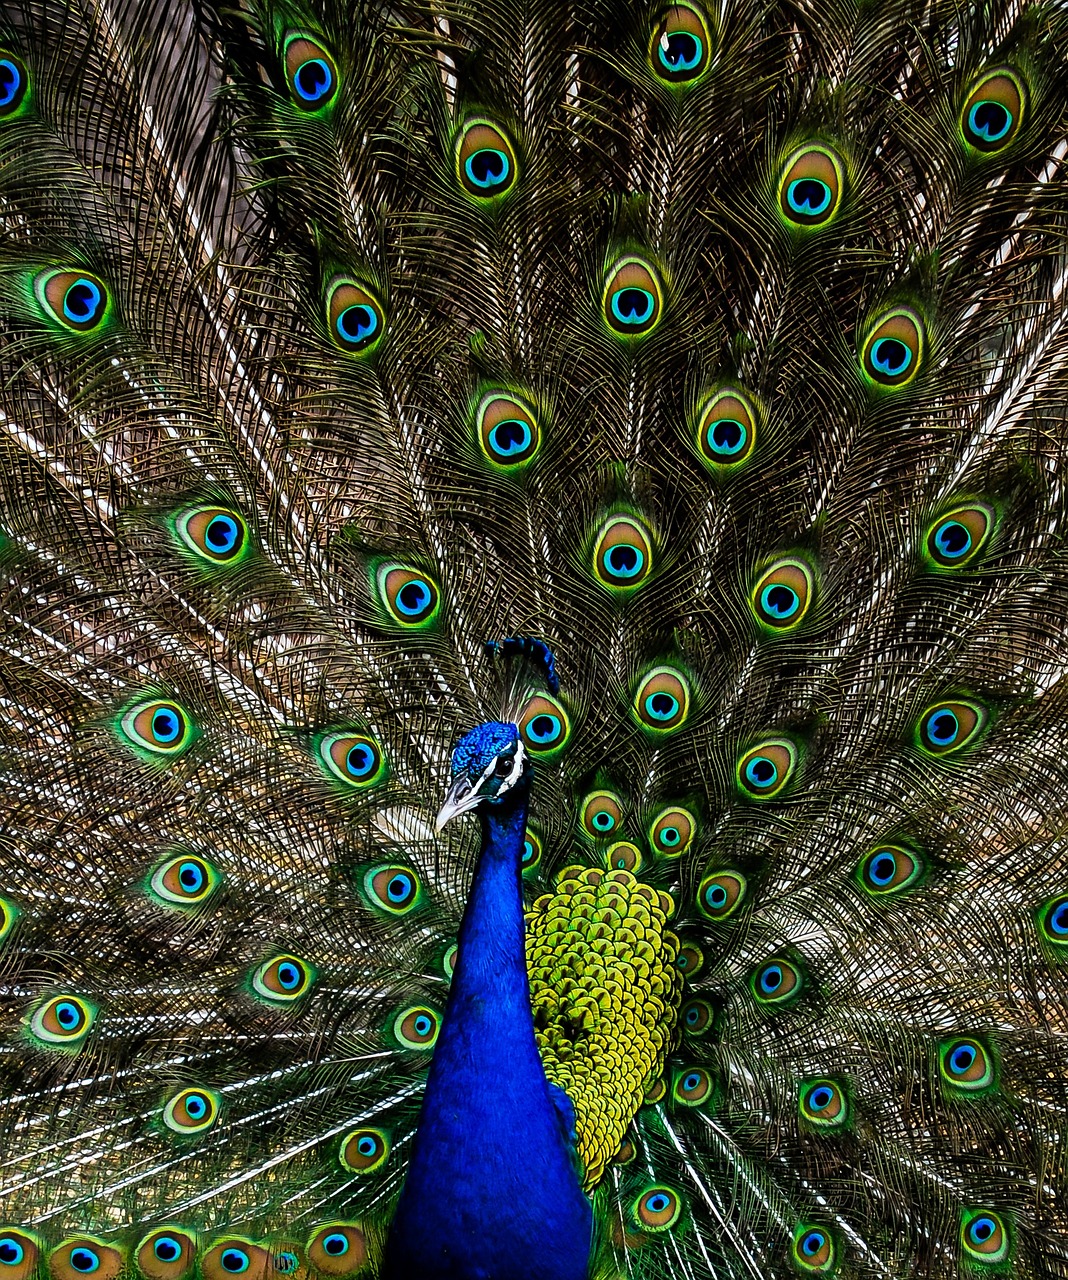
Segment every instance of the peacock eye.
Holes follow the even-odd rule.
[[[675,966],[687,981],[694,979],[704,966],[704,955],[699,946],[695,943],[687,941],[681,941],[675,962]]]
[[[632,1216],[636,1224],[643,1230],[655,1233],[669,1230],[679,1219],[682,1209],[682,1201],[678,1193],[671,1188],[664,1186],[657,1186],[646,1189],[635,1201],[632,1208]]]
[[[517,397],[505,392],[492,392],[481,399],[475,414],[476,438],[485,457],[493,465],[511,470],[518,468],[532,459],[539,449],[541,438],[539,426],[534,412]]]
[[[365,1234],[356,1223],[333,1222],[322,1225],[313,1233],[308,1242],[307,1249],[308,1260],[322,1276],[332,1277],[353,1276],[362,1270],[368,1259],[368,1249]]]
[[[422,881],[412,868],[405,865],[391,864],[371,868],[362,876],[362,885],[368,904],[394,916],[406,915],[422,902]]]
[[[433,626],[439,618],[441,594],[438,584],[425,570],[388,561],[378,567],[374,575],[375,586],[388,621],[406,630],[424,629]]]
[[[241,1237],[231,1237],[218,1241],[204,1253],[200,1263],[201,1280],[223,1280],[232,1276],[245,1276],[250,1280],[265,1273],[269,1263],[269,1255],[262,1247]]]
[[[1005,149],[1017,135],[1022,124],[1026,98],[1025,85],[1015,71],[1006,66],[985,73],[973,86],[966,99],[960,117],[960,130],[965,141],[973,150],[989,155]]]
[[[48,1260],[48,1268],[54,1280],[72,1280],[76,1277],[85,1277],[89,1280],[115,1280],[123,1268],[124,1258],[120,1251],[91,1236],[83,1235],[67,1239],[53,1250]]]
[[[779,210],[785,221],[795,227],[808,229],[825,225],[832,221],[839,211],[845,184],[844,169],[840,158],[828,148],[810,145],[795,152],[787,160],[779,186]]]
[[[691,1108],[707,1106],[715,1100],[716,1093],[714,1080],[710,1071],[703,1067],[691,1066],[680,1071],[675,1076],[672,1092],[672,1099],[676,1105]]]
[[[196,1239],[191,1233],[169,1225],[145,1237],[139,1242],[135,1254],[138,1269],[149,1280],[183,1280],[194,1268],[196,1253]]]
[[[935,757],[949,756],[972,744],[978,739],[986,725],[988,717],[986,710],[978,704],[960,698],[936,704],[924,711],[917,724],[916,737],[918,744],[926,753]]]
[[[777,796],[794,776],[798,760],[797,747],[787,739],[776,738],[767,740],[752,748],[741,757],[736,767],[736,779],[742,794],[754,800],[766,800]]]
[[[150,892],[165,905],[183,907],[196,906],[204,902],[219,885],[221,878],[217,870],[202,857],[195,855],[178,855],[161,863],[153,870],[149,883]]]
[[[966,1257],[986,1265],[1001,1263],[1008,1257],[1010,1245],[1010,1235],[1006,1221],[1000,1214],[989,1208],[966,1209],[962,1214],[960,1238]]]
[[[339,1155],[342,1166],[351,1172],[362,1174],[372,1173],[380,1169],[388,1158],[390,1147],[389,1139],[383,1131],[372,1128],[359,1128],[345,1135],[342,1140]]]
[[[801,1119],[809,1126],[818,1130],[842,1129],[849,1120],[847,1094],[841,1085],[833,1079],[821,1079],[801,1081],[799,1093],[799,1107]]]
[[[994,523],[994,509],[986,504],[975,502],[941,515],[928,529],[924,548],[925,558],[934,569],[955,569],[963,567],[973,560],[984,547]]]
[[[799,997],[804,987],[804,976],[799,966],[786,959],[776,958],[766,963],[755,971],[750,979],[750,988],[758,1003],[769,1006],[773,1005],[778,1006],[791,1003]]]
[[[657,734],[673,732],[683,727],[689,717],[690,705],[690,688],[688,682],[680,671],[670,667],[664,666],[655,668],[644,677],[637,688],[632,705],[632,710],[638,721],[643,727]]]
[[[109,308],[109,296],[106,286],[100,278],[86,271],[56,270],[38,275],[34,286],[37,299],[50,317],[72,332],[83,333],[96,329],[104,320]]]
[[[750,593],[750,605],[756,620],[768,634],[780,634],[794,629],[804,620],[814,597],[814,575],[810,566],[803,560],[793,557],[786,557],[776,561],[761,574]]]
[[[593,558],[594,575],[603,586],[619,592],[629,592],[642,583],[652,571],[652,540],[647,530],[634,518],[622,514],[610,518],[601,528],[594,541]]]
[[[736,388],[720,389],[706,402],[698,415],[696,433],[696,445],[702,460],[716,473],[725,473],[737,467],[751,456],[756,444],[758,415],[757,409],[749,397]]]
[[[661,285],[653,267],[638,257],[628,257],[617,262],[608,273],[602,296],[602,313],[610,330],[621,337],[641,337],[652,331],[660,319],[663,304]]]
[[[182,545],[202,560],[219,565],[231,565],[241,562],[249,548],[248,527],[243,517],[233,510],[216,506],[204,506],[181,512],[174,520],[174,528]]]
[[[1068,952],[1068,894],[1061,894],[1048,900],[1041,905],[1037,913],[1037,923],[1042,938],[1054,948],[1059,955]]]
[[[81,1046],[92,1027],[97,1013],[96,1008],[83,998],[69,994],[55,996],[38,1005],[30,1016],[29,1027],[31,1034],[44,1045],[57,1048],[76,1049]]]
[[[0,118],[13,116],[25,100],[29,82],[26,68],[22,60],[12,53],[0,50]]]
[[[725,920],[734,912],[744,898],[747,886],[745,878],[739,872],[721,871],[707,877],[701,881],[697,894],[697,905],[702,914],[711,920],[718,922]]]
[[[37,1240],[28,1233],[10,1227],[0,1228],[0,1273],[8,1280],[28,1280],[36,1274],[40,1255],[40,1246]]]
[[[368,289],[351,280],[341,279],[333,282],[327,290],[325,308],[329,336],[335,347],[344,353],[366,357],[376,350],[385,332],[385,316],[381,303]]]
[[[314,982],[315,972],[306,962],[292,955],[282,954],[262,963],[252,974],[251,985],[253,993],[262,999],[275,1004],[291,1003],[306,995]]]
[[[707,1033],[714,1024],[714,1011],[711,1005],[706,1001],[698,998],[685,1002],[680,1009],[679,1024],[685,1035],[698,1037]]]
[[[165,1104],[162,1115],[164,1125],[174,1133],[189,1135],[206,1131],[214,1125],[220,1113],[220,1098],[218,1094],[208,1089],[194,1087],[181,1089]]]
[[[939,1064],[942,1080],[953,1091],[972,1093],[988,1090],[995,1082],[995,1067],[993,1057],[982,1043],[970,1038],[958,1038],[941,1042],[939,1049]]]
[[[527,749],[543,758],[550,758],[567,744],[571,730],[567,713],[559,700],[547,694],[537,694],[528,701],[517,721],[521,736]]]
[[[403,1010],[394,1017],[392,1024],[393,1035],[401,1048],[417,1051],[431,1049],[436,1043],[440,1027],[440,1015],[436,1010],[426,1007],[411,1007]]]
[[[471,197],[483,201],[504,196],[514,187],[517,177],[516,156],[511,142],[499,127],[485,119],[473,119],[466,123],[457,140],[455,153],[457,177],[463,190]]]
[[[861,346],[861,361],[863,370],[870,383],[883,389],[897,389],[911,382],[920,370],[925,352],[925,330],[919,315],[908,308],[899,308],[880,316]]]
[[[295,33],[287,37],[284,49],[285,76],[292,100],[297,107],[306,112],[319,112],[331,105],[337,93],[339,82],[336,64],[330,53],[316,40],[305,34]]]
[[[380,783],[386,776],[388,771],[385,757],[378,743],[367,734],[349,731],[328,733],[321,736],[315,744],[315,753],[327,776],[355,789],[364,789]]]
[[[649,54],[652,71],[659,79],[671,85],[682,86],[691,84],[701,78],[710,63],[711,43],[707,23],[698,9],[688,4],[676,4],[664,11],[654,27]]]
[[[599,790],[586,795],[580,806],[579,816],[581,825],[586,834],[596,839],[608,837],[619,830],[623,821],[622,803],[619,797],[610,791]]]
[[[791,1248],[792,1258],[798,1269],[805,1273],[832,1274],[836,1268],[836,1249],[833,1235],[825,1228],[807,1223],[801,1223],[794,1229]]]
[[[140,755],[158,760],[179,755],[187,749],[197,736],[197,727],[189,714],[176,702],[161,698],[135,703],[120,716],[118,728],[124,741]]]

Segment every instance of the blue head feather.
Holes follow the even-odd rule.
[[[495,757],[509,750],[514,750],[519,737],[518,727],[514,723],[491,721],[479,725],[464,736],[454,750],[452,758],[452,773],[454,777],[464,773],[473,776],[479,775]]]

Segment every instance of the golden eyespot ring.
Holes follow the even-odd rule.
[[[0,1263],[3,1269],[4,1280],[31,1280],[37,1273],[41,1250],[40,1241],[33,1235],[26,1231],[11,1227],[0,1227]]]
[[[690,690],[688,682],[680,671],[663,665],[652,670],[641,681],[633,700],[633,711],[638,721],[643,727],[656,733],[672,732],[682,727],[688,718],[690,709]]]
[[[637,1226],[643,1230],[654,1233],[664,1232],[671,1229],[679,1219],[682,1209],[682,1200],[678,1193],[671,1188],[657,1185],[646,1189],[634,1202],[632,1208],[632,1217]]]
[[[163,1124],[173,1132],[186,1135],[204,1132],[214,1125],[220,1113],[220,1096],[214,1091],[198,1087],[187,1087],[175,1094],[166,1104],[163,1111]]]
[[[939,1048],[939,1066],[942,1080],[953,1089],[965,1092],[976,1092],[988,1089],[994,1082],[995,1069],[993,1059],[983,1044],[978,1040],[967,1037],[959,1037],[941,1042]]]
[[[425,628],[437,621],[441,599],[440,587],[427,571],[397,564],[387,564],[380,567],[376,576],[379,595],[391,621],[406,629]]]
[[[974,502],[945,513],[930,525],[926,534],[924,551],[928,564],[937,569],[959,569],[970,563],[983,549],[994,523],[994,509],[985,503]]]
[[[350,1172],[365,1174],[373,1173],[382,1168],[389,1156],[390,1146],[388,1135],[379,1129],[365,1127],[354,1130],[344,1136],[341,1143],[339,1156],[341,1165]]]
[[[712,1005],[699,997],[685,1002],[680,1009],[679,1020],[679,1027],[685,1035],[696,1037],[706,1034],[714,1025],[714,1011]]]
[[[799,1108],[802,1119],[810,1125],[819,1128],[830,1128],[841,1127],[847,1117],[847,1097],[840,1084],[831,1079],[819,1078],[802,1082],[799,1094]]]
[[[72,994],[60,994],[47,999],[35,1008],[30,1017],[29,1028],[34,1037],[44,1045],[71,1049],[79,1047],[85,1039],[93,1025],[97,1011],[95,1007],[83,998]]]
[[[251,984],[253,993],[263,999],[275,1004],[283,1004],[295,1002],[308,993],[314,981],[315,970],[300,958],[287,954],[280,954],[262,963],[252,975]]]
[[[477,440],[484,456],[493,466],[510,469],[517,468],[530,461],[537,454],[541,441],[540,428],[534,412],[516,396],[503,392],[492,392],[481,399],[475,416]]]
[[[979,737],[986,725],[988,717],[986,710],[976,703],[962,699],[951,699],[928,707],[920,716],[916,729],[917,743],[923,751],[935,757],[943,757],[951,755],[970,745]]]
[[[924,326],[917,313],[908,308],[900,308],[884,315],[864,341],[861,354],[863,370],[869,381],[879,387],[891,389],[899,388],[911,382],[920,370],[924,359],[926,342]]]
[[[78,1235],[66,1239],[51,1252],[47,1263],[53,1280],[75,1280],[79,1277],[85,1277],[89,1280],[116,1280],[124,1266],[123,1253],[94,1236]]]
[[[697,894],[697,905],[700,912],[708,919],[720,922],[730,917],[742,901],[745,895],[747,886],[745,878],[739,872],[723,870],[705,877],[700,883]]]
[[[676,1105],[691,1108],[705,1106],[715,1099],[715,1082],[710,1070],[700,1066],[690,1066],[678,1071],[675,1075],[672,1093],[673,1100]]]
[[[368,1252],[365,1234],[358,1224],[346,1222],[332,1222],[319,1226],[308,1241],[307,1250],[308,1261],[322,1274],[331,1277],[339,1277],[353,1275],[360,1271],[367,1262]]]
[[[425,1007],[410,1007],[397,1014],[392,1023],[393,1034],[402,1047],[413,1050],[429,1050],[436,1043],[440,1028],[440,1016],[435,1010]]]
[[[422,882],[417,873],[410,867],[400,864],[372,867],[363,876],[363,887],[372,905],[396,916],[406,915],[420,904],[422,896]]]
[[[761,574],[750,593],[750,605],[759,624],[769,633],[781,633],[795,629],[805,618],[814,597],[814,575],[807,562],[795,557],[785,557],[776,561]]]
[[[653,566],[653,549],[650,535],[635,518],[625,515],[618,515],[610,518],[602,527],[595,541],[593,553],[593,573],[600,584],[614,591],[628,592],[639,586],[648,578]]]
[[[264,1280],[270,1259],[265,1249],[244,1237],[229,1236],[214,1242],[203,1254],[200,1261],[201,1280],[226,1280],[230,1277],[239,1277],[243,1280]]]
[[[885,895],[890,896],[904,891],[914,886],[920,879],[924,870],[923,863],[915,853],[902,845],[884,844],[875,849],[862,860],[859,869],[861,886],[870,894],[878,896]]]
[[[997,1212],[988,1207],[966,1209],[962,1214],[960,1240],[966,1256],[988,1265],[1004,1261],[1009,1255],[1010,1235],[1006,1220]]]
[[[529,700],[521,713],[517,723],[525,745],[531,752],[548,758],[563,748],[570,737],[570,725],[567,714],[559,700],[547,694],[537,694]]]
[[[196,1237],[188,1231],[174,1226],[165,1226],[156,1229],[140,1241],[134,1254],[138,1269],[147,1280],[181,1280],[192,1272],[196,1261]]]
[[[154,895],[166,905],[185,907],[197,906],[207,900],[219,885],[221,878],[217,870],[202,856],[191,854],[180,854],[158,865],[152,874],[149,887]]]
[[[672,806],[661,811],[654,819],[649,829],[649,840],[656,852],[665,858],[676,858],[682,856],[690,847],[696,833],[696,818],[687,810],[678,806]]]
[[[368,289],[350,280],[339,280],[329,288],[326,300],[326,313],[329,335],[335,347],[348,354],[365,356],[376,350],[385,332],[385,316],[381,303]]]
[[[718,390],[705,405],[698,416],[696,432],[696,445],[702,460],[716,471],[726,471],[744,462],[751,456],[757,441],[759,415],[755,406],[748,396],[735,387]]]
[[[698,944],[688,941],[681,941],[674,965],[682,974],[685,979],[691,980],[695,978],[704,966],[704,955]]]
[[[621,337],[639,337],[650,333],[659,322],[663,307],[663,295],[659,280],[651,265],[636,257],[629,257],[618,262],[609,272],[602,296],[602,313],[610,330]]]
[[[580,821],[584,831],[591,837],[601,839],[618,833],[622,829],[623,817],[622,804],[618,796],[609,791],[599,790],[591,793],[583,800],[580,810]]]
[[[249,548],[248,527],[243,517],[232,509],[216,506],[203,506],[184,511],[177,516],[174,527],[184,545],[202,559],[214,564],[230,565],[241,562]]]
[[[960,117],[961,134],[968,146],[982,154],[993,154],[1006,148],[1016,137],[1022,125],[1027,97],[1025,85],[1015,71],[1007,66],[987,71],[974,85],[966,98]]]
[[[528,827],[525,836],[523,853],[521,857],[522,875],[532,874],[539,865],[543,851],[542,843],[538,834]]]
[[[829,148],[810,144],[794,152],[787,160],[779,188],[779,209],[784,219],[793,226],[801,228],[812,228],[825,225],[832,221],[839,211],[845,184],[844,168],[839,157]]]
[[[794,744],[787,739],[772,738],[758,744],[745,753],[740,759],[736,768],[736,779],[742,793],[752,799],[767,800],[775,797],[784,789],[793,776],[797,765],[798,752]]]
[[[641,870],[642,858],[640,849],[630,841],[617,841],[609,846],[605,854],[606,865],[611,870],[625,870],[636,875]]]
[[[106,285],[99,277],[89,271],[79,270],[54,270],[40,274],[35,281],[35,292],[38,300],[51,317],[65,328],[76,333],[90,332],[100,326],[108,313],[110,300]]]
[[[836,1253],[834,1236],[829,1230],[819,1225],[808,1223],[801,1223],[795,1228],[792,1239],[791,1250],[793,1261],[803,1271],[819,1274],[829,1274],[835,1269]]]
[[[456,176],[463,190],[476,200],[483,201],[498,198],[508,194],[515,186],[518,170],[514,147],[509,139],[499,127],[488,120],[479,118],[468,121],[464,126],[457,140],[455,152]]]
[[[790,1003],[800,995],[804,984],[801,970],[792,962],[783,958],[775,957],[765,963],[754,972],[750,980],[750,986],[753,994],[759,1003],[766,1005],[780,1005]]]
[[[692,84],[701,78],[709,66],[711,55],[711,41],[708,26],[701,12],[690,4],[676,3],[664,10],[653,28],[649,51],[650,64],[654,74],[662,81],[680,87]]]
[[[186,750],[196,736],[196,727],[190,715],[177,703],[168,699],[152,699],[136,704],[123,713],[119,723],[120,730],[129,745],[155,757],[176,756]]]
[[[383,780],[387,772],[386,761],[379,744],[367,734],[344,731],[327,733],[318,740],[315,750],[318,758],[328,775],[354,788],[362,789],[375,785]]]
[[[336,96],[339,85],[337,66],[332,56],[318,41],[307,35],[296,33],[287,38],[284,50],[284,63],[286,79],[292,100],[297,107],[306,112],[318,112],[329,106]]]

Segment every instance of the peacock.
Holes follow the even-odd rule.
[[[924,1280],[1068,1278],[1068,8],[1025,0],[2,0],[0,21],[0,1280]]]

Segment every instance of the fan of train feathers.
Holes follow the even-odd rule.
[[[1068,12],[1023,0],[394,0],[7,1],[0,12],[0,771],[0,1280],[268,1277],[690,1278],[1068,1276],[1068,566],[1064,474],[1068,451]],[[475,916],[498,815],[529,793],[529,820],[513,844],[514,945]],[[473,1002],[450,991],[486,979],[475,951],[498,944],[522,997],[491,973]],[[538,1079],[524,1094],[503,1043],[525,1024]],[[443,1045],[461,1027],[476,1086],[460,1088]],[[547,1112],[564,1161],[551,1176],[531,1136]],[[452,1107],[445,1146],[428,1138],[433,1090]],[[435,829],[445,793],[481,818]]]

